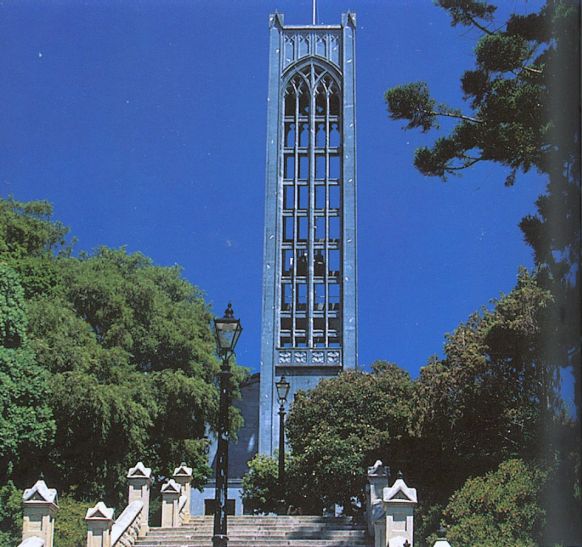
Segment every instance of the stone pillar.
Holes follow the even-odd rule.
[[[437,540],[433,545],[433,547],[452,547],[446,538],[446,530],[444,526],[441,526],[437,532]]]
[[[113,523],[114,508],[107,508],[103,502],[99,502],[95,507],[88,509],[85,518],[88,530],[87,535],[87,547],[111,547],[111,530]]]
[[[180,485],[171,478],[167,483],[163,485],[161,489],[162,501],[162,510],[161,527],[179,527],[179,500],[182,491]]]
[[[182,494],[186,496],[186,502],[185,511],[186,515],[190,515],[191,487],[191,481],[193,476],[192,472],[192,468],[186,466],[186,465],[183,461],[179,467],[174,470],[173,477],[175,481],[181,486]]]
[[[48,488],[46,484],[43,480],[39,480],[34,484],[32,488],[25,490],[23,496],[23,518],[22,537],[23,541],[32,537],[36,537],[41,538],[44,542],[45,547],[53,547],[54,527],[54,519],[58,509],[56,489]]]
[[[382,499],[384,488],[388,487],[389,472],[389,468],[384,466],[379,459],[373,466],[368,468],[367,506],[366,511],[368,530],[369,534],[374,538],[374,543],[376,547],[386,547],[386,534],[385,513]]]
[[[413,514],[417,501],[416,489],[409,488],[404,481],[400,472],[397,479],[391,488],[385,487],[383,493],[383,503],[386,516],[386,539],[388,547],[402,547],[407,541],[410,547],[413,547]]]
[[[149,529],[149,510],[150,492],[152,483],[151,474],[151,468],[146,468],[142,462],[138,462],[136,466],[128,470],[127,479],[129,484],[128,501],[128,505],[134,501],[139,500],[143,502],[142,517],[139,533],[139,537],[144,537],[147,533]]]

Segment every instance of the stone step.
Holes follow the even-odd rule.
[[[234,524],[228,521],[228,528],[232,530],[247,530],[251,529],[270,530],[295,530],[297,529],[319,531],[323,532],[336,530],[357,531],[365,531],[365,527],[360,525],[356,526],[320,526],[311,524],[299,525],[275,525],[261,524],[257,525],[247,524]],[[183,526],[179,529],[188,532],[204,530],[212,530],[214,526],[210,525],[195,525]],[[177,529],[167,528],[160,529],[152,528],[152,532],[157,534],[164,533],[167,531],[172,532]]]
[[[235,522],[306,522],[329,523],[343,523],[350,524],[355,522],[351,517],[334,517],[312,516],[286,516],[273,516],[269,515],[265,516],[241,515],[234,516],[229,515],[227,520]],[[201,517],[191,516],[186,519],[186,522],[192,523],[209,522],[213,522],[213,516],[207,516]]]
[[[366,534],[328,534],[330,535],[297,533],[283,534],[272,533],[264,534],[253,533],[243,534],[234,534],[229,532],[228,536],[234,540],[262,540],[266,539],[305,540],[309,539],[334,540],[367,540]],[[168,543],[195,540],[205,540],[212,536],[212,534],[194,534],[192,535],[154,536],[148,536],[147,539],[153,542],[164,542]]]
[[[347,536],[354,537],[366,535],[365,530],[328,530],[324,531],[309,529],[293,529],[289,530],[279,529],[260,529],[250,528],[245,530],[229,528],[229,535],[238,536],[258,535],[262,536],[275,534],[283,536],[297,536],[301,534],[310,536],[319,535],[330,537]],[[165,537],[189,537],[203,535],[207,535],[213,532],[212,528],[207,530],[169,531],[166,533],[149,533],[150,537],[156,538]]]
[[[350,518],[343,517],[301,516],[260,516],[243,515],[228,517],[228,527],[229,547],[367,547],[371,545],[364,525],[359,521],[355,522]],[[181,528],[150,528],[147,536],[138,540],[135,547],[212,547],[213,516],[197,516],[188,518]]]
[[[228,541],[229,547],[250,547],[254,546],[263,547],[280,547],[284,546],[295,547],[343,547],[370,546],[370,541],[338,540],[320,540],[316,539],[312,540],[294,539],[252,540],[238,540],[234,538]],[[146,538],[136,542],[136,546],[143,547],[160,547],[178,545],[181,547],[212,547],[212,540],[208,539],[204,540],[190,540],[178,542],[166,542],[150,541]]]

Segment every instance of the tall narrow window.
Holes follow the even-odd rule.
[[[342,181],[341,120],[341,89],[338,81],[332,74],[335,69],[326,68],[324,59],[304,56],[310,54],[339,54],[337,40],[322,39],[308,34],[298,33],[296,48],[301,64],[289,78],[285,93],[282,129],[284,142],[283,161],[283,237],[284,245],[279,273],[283,287],[280,343],[297,348],[308,347],[328,347],[341,341],[340,323],[342,314],[340,296],[342,243],[341,238],[342,215],[341,206]],[[301,53],[302,48],[308,47],[308,51]]]

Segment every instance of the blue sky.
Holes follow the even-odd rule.
[[[67,224],[78,239],[77,249],[91,250],[101,244],[143,252],[160,265],[182,264],[185,277],[203,289],[218,314],[230,299],[245,328],[237,350],[239,362],[258,370],[260,338],[268,41],[268,14],[278,9],[289,24],[310,23],[310,2],[301,0],[43,1],[0,2],[0,194],[21,200],[46,199],[54,204],[56,218]],[[360,364],[366,368],[375,358],[394,361],[415,375],[430,355],[442,353],[444,337],[472,312],[513,287],[519,265],[532,266],[532,256],[517,225],[546,185],[536,173],[520,177],[513,188],[504,188],[505,169],[485,164],[445,183],[421,176],[412,165],[413,149],[435,137],[401,130],[401,123],[388,120],[383,95],[388,86],[425,79],[437,100],[462,105],[459,76],[472,65],[476,32],[463,28],[451,28],[447,14],[427,0],[319,0],[319,23],[338,23],[342,12],[352,9],[357,13],[359,332]],[[506,1],[502,13],[532,11],[540,2]]]

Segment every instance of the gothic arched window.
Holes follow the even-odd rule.
[[[342,210],[337,197],[342,195],[342,151],[341,88],[336,70],[314,57],[288,68],[282,100],[282,129],[284,144],[282,162],[282,187],[284,217],[282,243],[281,276],[290,281],[289,288],[293,296],[285,301],[287,307],[282,312],[281,321],[291,326],[291,332],[280,323],[280,344],[291,342],[291,347],[313,347],[330,344],[337,340],[342,308],[340,299],[342,274],[341,269],[342,235]]]

